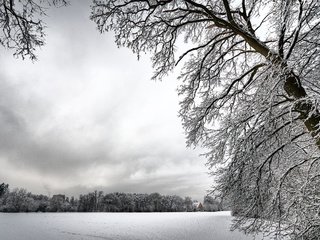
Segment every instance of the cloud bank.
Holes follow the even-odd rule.
[[[107,191],[140,192],[187,195],[200,199],[210,187],[211,180],[206,173],[205,159],[199,157],[200,150],[186,149],[183,129],[177,114],[179,108],[175,78],[171,77],[162,82],[151,82],[152,68],[147,56],[138,61],[128,49],[119,49],[114,45],[112,33],[100,35],[88,18],[90,10],[87,5],[79,1],[66,8],[53,9],[49,12],[47,45],[38,52],[39,61],[34,63],[12,58],[12,52],[2,49],[3,53],[0,58],[0,127],[0,181],[7,182],[16,187],[24,187],[34,192],[50,194],[62,192],[68,195],[75,195],[95,189]]]

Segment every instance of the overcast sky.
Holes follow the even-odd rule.
[[[200,150],[186,149],[185,137],[178,114],[177,82],[173,74],[161,82],[150,81],[153,71],[148,57],[143,57],[140,61],[127,49],[116,47],[112,33],[100,35],[95,26],[89,19],[90,10],[88,5],[79,5],[86,1],[73,1],[70,7],[50,10],[47,20],[47,44],[37,52],[39,60],[33,64],[28,60],[23,61],[12,56],[12,52],[1,49],[0,64],[0,182],[7,182],[12,187],[23,187],[35,193],[78,195],[95,189],[111,192],[115,191],[145,193],[158,192],[162,194],[176,194],[201,200],[209,189],[212,181],[206,172],[205,159],[199,156]]]

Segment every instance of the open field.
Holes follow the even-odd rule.
[[[220,212],[216,213],[206,212],[197,212],[193,213],[22,213],[12,214],[0,213],[0,240],[7,240],[88,240],[98,239],[119,240],[174,240],[178,239],[189,240],[248,240],[253,238],[238,232],[230,232],[229,229],[232,219],[229,212]]]

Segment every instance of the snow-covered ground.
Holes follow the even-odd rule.
[[[94,240],[100,239],[117,240],[217,240],[249,240],[254,238],[238,232],[230,232],[229,229],[232,219],[229,212],[220,212],[216,213],[202,212],[197,212],[193,213],[26,213],[10,214],[0,213],[0,240],[7,240]]]

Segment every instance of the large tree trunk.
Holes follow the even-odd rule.
[[[320,128],[320,115],[319,111],[311,100],[309,99],[307,94],[301,83],[299,76],[295,75],[293,71],[292,71],[285,76],[284,91],[291,97],[296,101],[293,111],[300,112],[300,119],[301,119],[313,138],[316,140],[316,145],[320,150],[320,138],[319,134]],[[242,31],[238,28],[231,28],[238,34],[243,37],[250,46],[274,64],[279,65],[284,69],[288,67],[284,60],[277,54],[272,51],[264,44],[251,35],[246,32]]]
[[[320,138],[319,134],[320,126],[319,127],[320,119],[320,114],[318,110],[314,104],[311,100],[307,99],[308,96],[305,90],[301,85],[299,77],[292,73],[286,77],[284,85],[284,89],[287,94],[296,100],[296,102],[294,105],[294,111],[299,112],[300,118],[304,123],[304,124],[310,133],[316,141],[318,148],[320,148]]]

